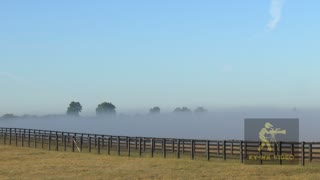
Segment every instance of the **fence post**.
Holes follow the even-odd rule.
[[[2,136],[4,139],[4,134],[7,134],[7,130],[6,128],[4,132],[4,130],[3,127],[0,131],[1,131],[0,135],[1,134],[0,138]],[[4,140],[3,138],[3,142],[4,144]]]
[[[37,136],[34,132],[34,148],[37,148]]]
[[[0,128],[0,143],[1,141],[1,136],[3,136],[3,130],[4,129]]]
[[[101,147],[103,150],[104,146],[104,135],[102,135],[101,138]]]
[[[109,143],[110,139],[109,141],[110,137],[107,137],[107,154],[110,154],[110,141]]]
[[[260,160],[260,164],[264,163],[262,161],[262,153],[263,149],[262,148],[259,152]],[[259,141],[258,146],[260,147],[262,143],[263,142]],[[280,157],[280,159],[281,159],[281,158]]]
[[[58,140],[58,136],[57,133],[55,139],[56,137],[56,148],[55,148],[57,152],[59,149],[59,144]]]
[[[191,150],[190,148],[191,155],[191,158],[193,161],[194,157],[194,140],[191,140],[190,145]]]
[[[117,153],[119,157],[120,155],[120,137],[118,135],[117,142]]]
[[[110,155],[110,137],[108,137],[107,140],[107,154]]]
[[[6,144],[6,135],[7,133],[5,131],[4,136],[4,144]]]
[[[142,151],[141,138],[139,138],[139,154],[140,158],[142,155]]]
[[[104,147],[104,136],[102,136],[101,141],[102,150]]]
[[[67,136],[67,140],[69,144],[70,141],[70,133],[68,131]]]
[[[0,128],[0,136],[3,136],[4,132],[3,134],[3,128]],[[1,137],[0,139],[1,141]]]
[[[26,131],[25,133],[25,129],[23,129],[23,137],[25,137]]]
[[[309,161],[312,162],[312,143],[310,143],[309,146]]]
[[[146,142],[144,137],[143,139],[143,150],[145,153],[146,149]]]
[[[20,135],[21,145],[23,148],[23,135],[21,131],[19,130]]]
[[[178,139],[177,142],[177,157],[179,160],[180,156],[180,139]]]
[[[294,148],[294,143],[292,143],[291,146],[291,153],[294,157],[295,152],[293,151],[295,151]]]
[[[125,139],[125,145],[127,151],[128,148],[128,136],[126,136]]]
[[[244,142],[244,149],[245,153],[244,151],[244,157],[247,158],[247,142]]]
[[[63,142],[64,140],[64,151],[66,151],[67,145],[67,136],[64,135]]]
[[[18,137],[19,141],[20,141],[22,134],[22,130],[20,129],[18,129]]]
[[[281,159],[282,151],[282,141],[280,141],[279,144],[279,158],[280,156],[279,161],[280,165],[282,165],[282,157]]]
[[[98,154],[100,154],[100,143],[101,139],[102,138],[98,137]]]
[[[97,145],[97,135],[95,133],[94,138],[94,146],[96,149]]]
[[[210,158],[210,144],[208,140],[206,142],[206,153],[207,159],[209,162]]]
[[[41,146],[43,150],[44,147],[44,135],[42,133],[41,138]]]
[[[110,136],[110,148],[112,148],[113,144],[113,136]]]
[[[175,143],[173,138],[172,141],[172,152],[175,152]]]
[[[5,139],[7,132],[7,128],[5,131],[2,129],[0,130],[2,131],[1,134],[3,138],[3,144],[6,144],[6,139],[5,141],[6,137]]]
[[[217,143],[217,155],[220,155],[220,144],[218,140]]]
[[[135,137],[135,150],[137,150],[137,137]]]
[[[83,133],[80,137],[80,152],[82,152],[83,146]]]
[[[233,155],[233,151],[234,147],[232,146],[234,146],[234,142],[232,140],[231,145],[231,155]]]
[[[3,135],[3,128],[0,128],[0,136],[1,138]],[[0,142],[2,139],[0,138]]]
[[[88,140],[88,151],[91,152],[91,137],[89,135]]]
[[[28,129],[28,147],[30,147],[30,129]]]
[[[162,148],[163,154],[163,158],[166,158],[166,139],[162,139]]]
[[[303,167],[305,164],[305,152],[304,145],[305,147],[305,142],[303,142],[305,141],[301,142],[301,163]]]
[[[153,146],[154,142],[152,138],[150,141],[151,147],[151,157],[153,157],[154,153],[154,144]]]
[[[182,140],[182,152],[184,155],[184,150],[185,148],[184,144],[184,140]]]
[[[15,142],[16,146],[18,146],[17,135],[19,134],[15,133]]]
[[[50,152],[51,142],[51,134],[50,132],[48,139],[48,149]]]
[[[226,160],[226,141],[223,141],[223,159]]]
[[[12,129],[10,127],[9,131],[10,135],[9,133],[9,143],[11,146],[11,137]]]
[[[243,141],[240,141],[240,162],[243,163]]]
[[[127,141],[128,145],[128,149],[127,147],[128,153],[128,157],[130,157],[130,146],[131,148],[130,143],[130,138],[128,137]]]
[[[74,152],[75,142],[75,136],[72,136],[72,152]]]

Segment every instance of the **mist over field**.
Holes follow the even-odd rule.
[[[68,131],[87,133],[105,134],[112,135],[157,137],[180,138],[205,139],[218,140],[243,139],[244,135],[244,118],[299,118],[300,122],[300,141],[319,141],[320,137],[319,130],[320,111],[316,110],[300,110],[262,109],[243,109],[230,109],[211,111],[204,113],[170,113],[134,115],[128,115],[120,113],[114,116],[99,117],[89,116],[72,117],[63,115],[56,115],[37,117],[21,117],[9,119],[0,119],[0,127],[14,127],[40,129]]]

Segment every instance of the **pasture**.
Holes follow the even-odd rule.
[[[0,175],[0,179],[97,179],[320,179],[320,163],[307,163],[305,167],[296,165],[289,166],[273,165],[248,165],[240,164],[238,160],[231,160],[225,161],[221,159],[213,159],[210,161],[206,161],[199,159],[191,160],[188,158],[175,159],[177,158],[147,157],[128,157],[102,154],[98,155],[94,153],[77,153],[58,151],[60,152],[23,147],[19,147],[4,145],[0,145],[0,156],[1,162]]]

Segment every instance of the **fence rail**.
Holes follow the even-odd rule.
[[[249,158],[249,154],[260,155],[264,152],[257,150],[261,143],[256,141],[225,140],[221,141],[217,140],[185,139],[166,138],[146,137],[139,137],[119,136],[96,134],[57,131],[47,130],[0,127],[0,144],[5,144],[19,146],[24,146],[58,151],[87,152],[94,152],[98,154],[108,154],[115,153],[120,156],[144,156],[149,155],[152,157],[161,155],[164,159],[168,156],[179,158],[188,156],[192,159],[201,158],[209,160],[213,158],[219,158],[224,160],[231,159],[238,159],[242,163]],[[299,159],[301,165],[305,165],[306,162],[320,161],[320,142],[281,142],[272,145],[274,155],[292,154]],[[282,164],[282,160],[280,157],[279,164]],[[262,164],[262,160],[259,162]]]

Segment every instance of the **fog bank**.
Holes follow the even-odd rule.
[[[298,111],[270,110],[249,110],[245,111],[241,110],[225,110],[206,113],[172,113],[153,115],[127,115],[121,114],[111,117],[71,117],[62,115],[41,117],[23,117],[8,119],[0,119],[0,127],[7,127],[28,128],[54,130],[68,131],[90,133],[130,136],[139,136],[158,137],[179,138],[208,139],[214,140],[237,139],[243,139],[244,135],[244,118],[300,118],[300,141],[320,141],[320,134],[317,127],[320,127],[320,112],[315,110]]]

